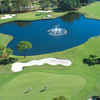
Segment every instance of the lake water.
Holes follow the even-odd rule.
[[[85,18],[83,15],[77,14],[68,14],[64,16],[59,18],[48,20],[43,20],[28,22],[11,22],[3,24],[0,25],[0,33],[8,34],[13,36],[13,40],[8,44],[8,48],[9,47],[14,50],[13,54],[16,55],[23,55],[23,52],[21,53],[20,54],[16,48],[16,46],[19,42],[20,41],[28,41],[32,43],[32,49],[28,50],[26,53],[26,55],[36,55],[50,53],[65,50],[79,45],[85,42],[91,37],[97,36],[100,35],[100,21],[96,20],[90,19]],[[47,31],[52,28],[53,25],[57,25],[58,23],[60,27],[66,29],[68,33],[62,36],[55,36],[49,35],[49,33]]]

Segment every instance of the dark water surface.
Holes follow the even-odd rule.
[[[23,55],[23,53],[19,53],[17,49],[16,50],[16,46],[19,42],[20,41],[28,41],[32,43],[32,49],[28,50],[26,53],[26,55],[36,55],[50,53],[60,51],[74,47],[79,45],[85,42],[91,37],[100,35],[100,21],[91,19],[86,19],[83,15],[77,14],[68,14],[64,16],[63,17],[49,20],[43,20],[28,22],[11,22],[3,24],[0,25],[0,33],[3,33],[8,34],[13,36],[13,40],[8,44],[8,48],[9,46],[15,52],[12,54],[17,55]],[[54,25],[59,24],[60,27],[66,29],[68,33],[62,36],[53,36],[49,35],[47,31],[52,28],[52,27],[53,23]]]

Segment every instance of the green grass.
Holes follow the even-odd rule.
[[[96,95],[100,95],[100,65],[89,66],[85,64],[83,64],[83,59],[89,56],[90,55],[96,55],[100,58],[100,36],[96,37],[94,37],[90,39],[85,43],[79,46],[60,52],[52,53],[43,55],[33,56],[27,56],[26,59],[23,59],[23,56],[16,56],[12,55],[11,57],[17,57],[19,62],[27,62],[31,60],[53,57],[60,58],[69,59],[72,61],[72,65],[68,67],[67,67],[60,65],[53,66],[51,65],[45,64],[41,66],[34,66],[26,67],[23,71],[16,73],[12,72],[11,69],[11,64],[5,65],[0,65],[0,100],[24,100],[36,98],[35,100],[50,100],[55,97],[61,95],[65,95],[68,100],[86,100],[92,96]],[[86,17],[91,18],[100,19],[100,11],[99,13],[100,6],[100,2],[97,2],[81,8],[80,8],[79,12],[84,13]],[[17,16],[11,19],[1,20],[0,18],[0,23],[2,23],[17,20],[34,20],[43,19],[43,17],[47,15],[43,13],[42,12],[40,16],[36,16],[37,12],[31,12],[27,13],[17,14]],[[0,43],[6,46],[11,40],[12,36],[1,34],[0,35]],[[55,12],[49,14],[53,15],[53,18],[63,15],[68,12]],[[32,88],[32,91],[28,94],[22,94],[28,89],[31,84]],[[39,91],[44,88],[45,85],[47,85],[47,90],[40,94]],[[0,17],[3,16],[5,15],[0,15]]]
[[[83,64],[83,59],[88,57],[90,55],[98,55],[96,56],[100,57],[100,36],[96,37],[94,37],[90,39],[85,43],[81,45],[64,51],[53,53],[43,55],[33,56],[27,56],[26,59],[23,59],[23,56],[16,56],[12,55],[12,57],[17,57],[19,62],[27,62],[31,60],[40,59],[44,58],[53,57],[60,58],[69,59],[72,61],[72,65],[68,67],[67,67],[60,65],[53,66],[51,65],[45,64],[41,66],[34,66],[26,67],[23,71],[16,73],[12,72],[11,69],[11,64],[5,65],[0,65],[0,100],[11,100],[10,98],[12,98],[12,100],[21,100],[29,98],[31,99],[36,98],[36,100],[43,100],[43,98],[47,100],[51,100],[54,97],[60,95],[65,95],[68,100],[86,100],[92,96],[97,95],[99,95],[100,97],[100,65],[88,66],[87,64]],[[85,14],[86,17],[91,18],[99,19],[100,17],[99,8],[100,2],[97,2],[81,8],[80,11],[80,12]],[[36,17],[37,12],[30,12],[28,13],[18,14],[17,16],[12,19],[0,20],[0,23],[16,20],[35,20],[42,19],[45,14],[46,13],[43,13],[39,16]],[[6,35],[0,34],[0,42],[5,45],[12,39],[11,37]],[[45,85],[45,81],[48,89],[48,86],[52,86],[50,88],[47,95],[47,92],[40,93],[36,91],[38,91],[41,89],[43,89]],[[23,95],[25,94],[20,94],[22,93],[28,89],[31,84],[32,88],[32,90],[29,94]],[[59,16],[65,14],[62,12],[52,13],[53,17]],[[56,88],[55,90],[54,92],[52,88],[52,87]],[[63,88],[63,86],[67,88],[69,89],[63,89]],[[75,93],[74,89],[75,90],[78,89]],[[12,96],[12,94],[13,92],[14,96]],[[75,78],[74,80],[73,82],[73,78]],[[64,84],[67,83],[68,81],[68,84]],[[40,87],[38,86],[43,85]],[[4,15],[0,15],[1,16],[3,16]],[[24,85],[21,84],[25,83],[24,84]],[[56,90],[57,88],[59,89],[57,90]],[[62,90],[64,91],[59,91]],[[87,81],[87,85],[86,83]],[[46,97],[45,95],[46,93]]]
[[[16,19],[19,20],[34,20],[43,19],[44,17],[44,16],[48,15],[45,13],[39,12],[41,13],[37,12],[30,12],[28,13],[17,14]],[[39,14],[41,15],[38,15]]]
[[[77,83],[77,82],[79,83],[82,81],[80,80],[77,81],[75,78],[74,82],[71,82],[73,78],[72,75],[78,75],[78,77],[81,77],[86,80],[87,83],[85,87],[80,92],[74,93],[71,94],[72,88],[74,88],[74,86],[65,91],[65,90],[61,93],[60,91],[59,95],[63,95],[67,96],[65,97],[70,99],[67,100],[86,100],[92,96],[96,95],[100,95],[100,76],[99,78],[100,72],[100,65],[88,66],[87,64],[83,64],[83,59],[89,56],[90,55],[97,55],[99,58],[100,56],[100,36],[96,37],[94,37],[88,40],[89,41],[81,45],[61,52],[52,53],[43,55],[33,56],[27,56],[26,59],[23,59],[23,56],[14,56],[13,54],[13,57],[17,57],[19,60],[19,62],[27,62],[31,60],[52,57],[60,58],[69,59],[72,61],[72,65],[68,67],[67,67],[60,65],[53,66],[51,65],[45,64],[41,66],[34,66],[26,67],[23,71],[16,73],[12,72],[11,69],[11,64],[5,65],[0,65],[0,100],[9,100],[11,99],[6,99],[7,93],[5,90],[7,90],[9,94],[8,98],[10,98],[10,96],[13,98],[10,94],[9,90],[5,87],[7,87],[10,89],[14,88],[11,86],[17,86],[17,83],[24,82],[26,85],[25,81],[29,79],[26,78],[28,77],[35,81],[36,79],[39,80],[39,79],[44,80],[47,75],[50,79],[49,73],[52,77],[51,78],[54,82],[54,85],[52,82],[52,85],[56,86],[55,83],[57,80],[55,81],[57,75],[59,78],[60,76],[59,84],[59,88],[62,89],[63,85],[67,87],[64,82],[60,81],[62,79],[64,79],[67,83],[67,75],[71,74],[70,75],[68,78],[70,82],[70,84]],[[30,83],[34,89],[35,88],[35,90],[34,90],[29,94],[26,94],[28,99],[28,95],[32,96],[29,98],[33,97],[32,94],[35,94],[38,92],[35,93],[35,91],[38,88],[33,86],[37,86],[40,84],[37,82],[33,84],[35,84],[36,85],[31,84],[34,82],[29,81],[29,85]],[[45,77],[43,77],[41,79],[42,74],[41,75],[38,73],[40,75],[34,76],[37,72],[42,72],[43,73]],[[51,98],[56,95],[48,95],[46,98],[48,97],[49,98],[45,100],[48,100],[51,99]],[[25,88],[27,91],[28,86],[29,86],[27,82],[27,86],[22,89],[24,93]],[[45,99],[45,97],[42,95],[40,96],[43,97],[36,100],[42,100],[43,98]],[[25,76],[23,75],[27,75],[23,78],[23,81],[21,81],[20,77]],[[16,87],[15,90],[18,90],[20,88]],[[66,81],[64,78],[61,77],[62,76],[66,77]],[[19,98],[17,94],[13,94],[15,95]],[[79,86],[80,90],[81,90],[80,84]],[[19,94],[22,96],[23,98],[23,94]],[[47,82],[49,85],[49,80]],[[76,84],[75,87],[77,87],[78,88]],[[18,85],[22,86],[21,84]],[[31,77],[33,75],[32,79]],[[38,77],[40,78],[38,79],[37,77]],[[83,84],[85,84],[84,81]],[[37,98],[36,95],[35,98]],[[12,84],[14,85],[10,85],[11,84]],[[59,79],[58,77],[57,79]],[[60,85],[61,83],[61,87]],[[69,84],[68,86],[70,86]],[[18,93],[17,91],[16,93]],[[66,93],[67,91],[67,95]],[[4,96],[5,94],[5,98]],[[19,82],[18,80],[19,79]],[[14,84],[13,83],[14,81]],[[40,91],[40,88],[39,89]]]
[[[48,15],[52,15],[53,16],[49,18],[49,17],[46,19],[50,19],[55,18],[60,16],[64,16],[62,15],[69,13],[67,12],[52,12],[47,14],[47,13],[40,12],[34,11],[33,12],[21,13],[17,13],[17,16],[12,17],[14,18],[8,19],[1,19],[1,17],[2,17],[7,14],[0,14],[0,23],[6,23],[7,22],[20,20],[23,21],[28,21],[37,20],[44,19],[44,17]]]
[[[30,72],[25,74],[18,76],[20,77],[15,78],[7,83],[7,84],[3,86],[1,90],[0,95],[2,99],[3,100],[32,100],[33,97],[34,99],[35,100],[52,100],[52,98],[53,98],[60,95],[64,95],[69,99],[73,98],[76,95],[85,87],[86,83],[85,79],[77,75],[63,75],[53,74],[37,72],[31,72],[30,74]],[[28,91],[28,89],[31,85],[32,89],[32,91],[28,93],[24,94],[24,92]],[[39,92],[45,88],[45,84],[47,86],[47,90],[43,92]]]
[[[8,35],[7,35],[0,33],[0,44],[6,46],[7,46],[7,44],[14,38],[12,36]]]
[[[100,20],[100,2],[97,2],[90,4],[86,6],[80,8],[79,12],[84,14],[85,16],[85,17],[89,18],[96,19]]]
[[[40,13],[35,11],[31,12],[23,13],[17,13],[17,16],[14,17],[10,19],[1,19],[1,17],[2,17],[6,14],[0,14],[0,23],[3,23],[13,21],[21,20],[25,21],[36,20],[44,19],[44,17],[48,14],[44,13]],[[100,3],[100,2],[96,2],[91,4],[90,4],[86,6],[80,8],[79,11],[81,13],[85,15],[85,17],[90,18],[96,19],[100,20],[100,10],[99,12],[100,6],[99,7]],[[48,13],[54,17],[51,17],[54,18],[59,17],[64,15],[68,13],[69,12],[50,12],[52,13]],[[37,5],[37,6],[36,10],[38,7],[40,5],[36,2],[37,3],[33,5]],[[42,14],[38,16],[35,15],[38,14]],[[51,19],[51,18],[47,18],[47,19]]]

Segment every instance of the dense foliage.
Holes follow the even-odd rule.
[[[93,55],[89,55],[89,58],[85,58],[83,59],[83,63],[84,63],[88,64],[88,66],[98,64],[100,64],[100,58],[96,57],[98,56]]]
[[[55,7],[55,6],[64,11],[69,10],[74,10],[80,7],[82,6],[80,5],[85,5],[89,3],[96,1],[94,0],[2,0],[2,2],[0,4],[0,13],[4,13],[15,12],[24,12],[28,10],[33,10],[31,9],[34,5],[34,1],[35,3],[36,1],[40,3],[39,9],[46,9],[50,7]]]
[[[22,12],[27,10],[31,5],[31,0],[3,0],[0,5],[0,13],[4,13],[13,12]]]
[[[61,9],[64,10],[74,10],[72,9],[80,8],[82,4],[83,5],[84,5],[97,1],[95,0],[57,0]]]
[[[80,0],[63,0],[60,2],[59,3],[61,10],[65,10],[63,11],[68,10],[73,10],[73,9],[81,7]]]
[[[7,57],[13,53],[13,52],[14,51],[9,48],[4,47],[6,46],[0,45],[0,58],[4,58]]]
[[[97,0],[80,0],[80,3],[84,4],[83,5],[95,2]]]
[[[60,97],[56,97],[51,100],[68,100],[64,97],[66,96],[58,96]]]
[[[7,64],[16,62],[17,60],[18,59],[9,57],[9,54],[10,56],[13,52],[14,51],[9,48],[4,47],[6,46],[0,45],[0,66],[1,64],[6,65]]]
[[[17,58],[13,58],[9,57],[10,58],[7,58],[0,60],[0,65],[4,65],[16,62],[18,59]]]

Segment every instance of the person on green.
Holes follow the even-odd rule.
[[[45,85],[45,90],[47,90],[47,87]]]
[[[31,91],[31,87],[29,87],[29,91]]]

